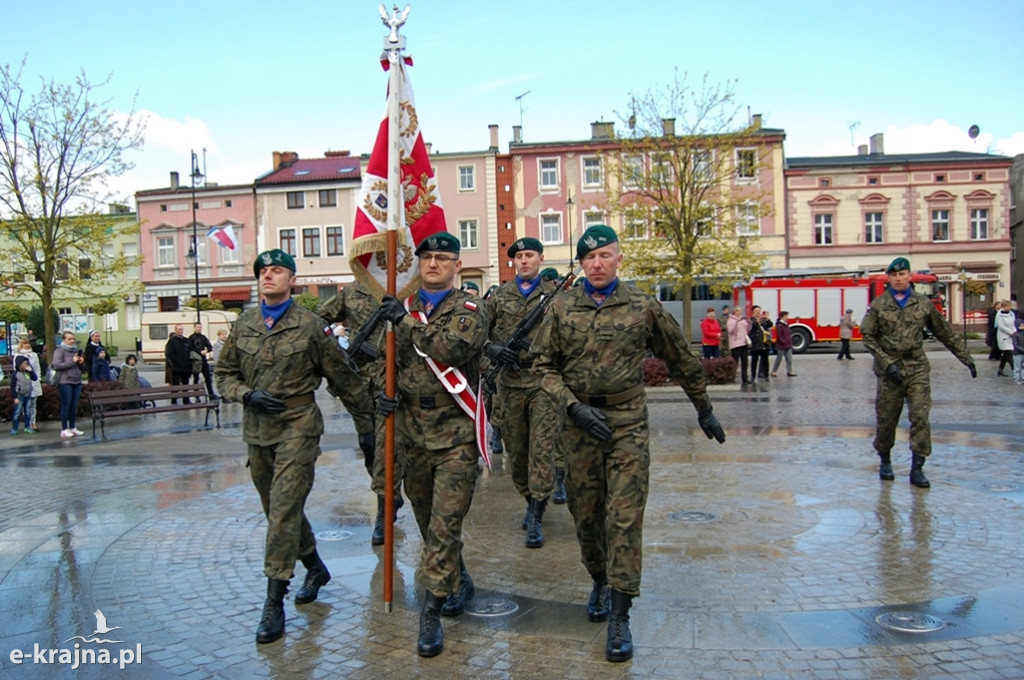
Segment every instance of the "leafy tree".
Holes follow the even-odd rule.
[[[111,109],[109,100],[97,100],[98,90],[109,83],[109,79],[99,83],[91,82],[83,71],[70,85],[44,79],[38,92],[29,93],[21,83],[24,59],[19,68],[0,67],[0,260],[15,263],[12,282],[19,295],[30,295],[40,300],[45,325],[43,337],[53,339],[56,329],[51,312],[55,298],[96,295],[98,287],[117,295],[134,291],[138,284],[125,278],[126,270],[139,264],[141,257],[103,253],[103,246],[138,232],[138,223],[103,212],[113,197],[106,183],[134,167],[125,158],[125,153],[142,147],[144,125],[133,108],[125,117]]]
[[[293,300],[299,305],[307,309],[316,312],[322,302],[319,297],[310,293],[301,293],[293,296]]]
[[[0,321],[5,321],[11,324],[20,323],[26,321],[27,317],[27,313],[25,309],[14,303],[5,301],[0,303]]]
[[[733,83],[710,84],[706,75],[699,89],[693,89],[677,71],[673,83],[633,96],[630,115],[623,118],[631,132],[619,136],[613,149],[604,153],[606,209],[623,217],[622,243],[626,255],[622,274],[652,294],[661,285],[670,285],[684,302],[683,331],[689,339],[692,289],[698,283],[708,284],[713,292],[730,291],[735,280],[748,279],[763,268],[763,258],[751,248],[756,244],[756,220],[771,213],[770,193],[747,181],[770,161],[771,147],[758,141],[757,126],[737,125],[739,111],[734,102]]]
[[[224,306],[223,301],[206,297],[200,297],[200,310],[223,310]],[[185,307],[195,309],[196,301],[195,295],[185,304],[181,306]]]

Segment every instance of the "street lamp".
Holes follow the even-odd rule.
[[[200,171],[196,153],[191,151],[191,163],[192,167],[190,175],[191,179],[192,225],[192,236],[190,248],[186,257],[187,262],[192,266],[194,271],[195,293],[196,323],[201,323],[199,296],[200,295],[199,286],[197,221],[196,212],[196,186],[203,180],[204,176]]]

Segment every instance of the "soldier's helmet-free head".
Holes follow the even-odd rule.
[[[518,252],[526,250],[531,250],[542,254],[544,250],[543,244],[538,239],[531,237],[525,237],[516,240],[507,250],[507,256],[513,259]]]
[[[601,224],[590,226],[583,234],[577,244],[577,260],[581,260],[584,256],[593,250],[618,242],[618,237],[615,231],[611,227]]]
[[[461,251],[461,243],[457,237],[447,232],[437,232],[424,238],[416,248],[414,254],[417,256],[426,251],[437,252],[448,252],[458,256]]]
[[[258,278],[262,269],[269,266],[281,266],[290,270],[294,273],[297,271],[294,257],[281,249],[272,249],[260,253],[256,258],[253,265],[254,276]]]
[[[891,262],[886,270],[886,274],[892,274],[903,270],[910,271],[910,264],[908,258],[900,256],[896,258]]]
[[[542,280],[552,281],[556,281],[560,278],[557,270],[553,267],[547,267],[540,272],[540,276]]]
[[[471,292],[475,294],[479,294],[479,288],[476,282],[468,281],[462,284],[462,290],[467,292]]]

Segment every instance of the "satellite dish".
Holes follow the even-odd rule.
[[[980,132],[980,127],[977,125],[972,125],[968,130],[968,134],[971,139],[975,139],[979,136]]]

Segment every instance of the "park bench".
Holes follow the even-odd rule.
[[[204,384],[172,385],[154,387],[119,389],[90,392],[89,399],[93,422],[93,438],[95,439],[97,422],[99,422],[103,439],[105,439],[105,419],[123,416],[145,415],[168,412],[206,409],[205,427],[209,427],[210,410],[216,414],[217,428],[220,429],[219,408],[221,402],[217,399],[209,399]],[[178,403],[171,403],[171,399],[178,400]],[[183,403],[186,398],[190,403]]]

